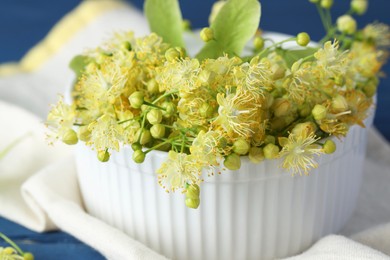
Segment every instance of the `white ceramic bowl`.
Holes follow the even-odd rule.
[[[184,203],[184,195],[179,193],[171,194],[164,192],[157,183],[155,172],[168,155],[163,152],[151,152],[142,165],[136,164],[131,160],[132,150],[127,146],[119,153],[114,153],[108,163],[101,163],[96,158],[96,153],[82,145],[78,146],[76,159],[80,185],[85,204],[89,213],[122,230],[161,254],[173,259],[270,259],[290,256],[301,252],[325,235],[339,231],[351,215],[355,207],[358,193],[361,184],[367,134],[367,129],[354,125],[344,140],[336,140],[337,150],[333,155],[324,155],[319,158],[319,167],[311,172],[309,176],[292,176],[280,168],[280,160],[270,160],[254,165],[244,157],[240,171],[228,171],[205,180],[201,187],[201,206],[196,210],[187,208]],[[372,123],[373,115],[365,121],[368,128]]]

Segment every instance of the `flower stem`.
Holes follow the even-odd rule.
[[[24,253],[19,246],[6,236],[2,233],[0,231],[0,238],[1,238],[7,243],[10,245],[22,256],[24,255]]]

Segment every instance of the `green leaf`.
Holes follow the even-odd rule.
[[[73,70],[77,77],[78,78],[80,77],[84,69],[88,64],[90,62],[90,58],[86,56],[82,55],[76,55],[71,61],[69,65],[69,67]]]
[[[308,47],[308,48],[298,50],[278,49],[275,50],[278,54],[282,56],[286,62],[289,68],[290,67],[291,67],[293,63],[301,59],[302,58],[304,58],[314,54],[318,49],[319,48],[312,48]]]
[[[215,40],[209,41],[202,49],[197,56],[198,59],[202,60],[206,58],[217,58],[225,53],[229,55],[240,55],[245,45],[254,35],[259,25],[261,13],[261,7],[258,0],[229,0],[222,8],[213,22],[210,27],[213,29]]]
[[[144,7],[144,12],[148,20],[151,31],[157,34],[162,37],[165,42],[170,44],[176,47],[184,47],[183,34],[182,17],[178,1],[176,0],[145,0]]]

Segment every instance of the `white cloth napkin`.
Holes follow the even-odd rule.
[[[18,138],[23,138],[0,161],[0,215],[39,232],[58,229],[68,232],[96,249],[109,259],[166,259],[160,255],[116,229],[89,215],[84,210],[78,186],[72,153],[72,148],[59,145],[53,147],[47,146],[42,122],[49,108],[48,104],[54,102],[57,92],[63,92],[73,76],[67,67],[70,57],[82,51],[85,46],[95,46],[113,30],[123,30],[134,27],[140,35],[147,32],[147,26],[142,16],[132,8],[124,5],[103,13],[81,30],[56,53],[39,68],[31,73],[21,73],[0,77],[0,99],[9,103],[0,102],[0,151]],[[289,259],[390,259],[390,242],[390,190],[387,186],[390,182],[390,146],[374,129],[369,136],[368,153],[362,190],[359,199],[357,210],[352,218],[341,232],[342,236],[331,235],[322,239],[301,255]]]

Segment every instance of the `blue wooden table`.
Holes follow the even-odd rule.
[[[19,60],[26,52],[30,48],[43,38],[54,24],[65,14],[76,6],[81,0],[59,0],[55,1],[43,0],[0,0],[0,63]],[[33,252],[37,259],[104,259],[100,254],[71,236],[62,232],[53,232],[41,234],[36,233],[4,219],[0,218],[0,231],[5,233],[18,243],[24,250]],[[263,12],[261,26],[263,30],[283,32],[294,35],[302,31],[308,31],[314,40],[319,40],[324,33],[314,6],[306,0],[261,0]],[[390,126],[388,112],[390,108],[390,79],[386,78],[381,81],[378,98],[378,110],[376,115],[375,124],[380,131],[390,140]],[[190,20],[195,28],[207,26],[208,12],[214,0],[204,0],[200,1],[181,1],[184,17]],[[390,0],[376,0],[370,2],[371,6],[366,16],[358,19],[361,25],[376,20],[390,24]],[[348,8],[349,0],[336,1],[335,16]],[[141,8],[143,0],[133,0],[134,5]],[[390,65],[385,65],[384,70],[386,74],[390,76]],[[1,242],[0,247],[5,245]]]

